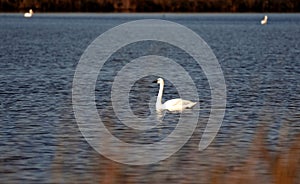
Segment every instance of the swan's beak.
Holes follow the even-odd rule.
[[[151,83],[157,83],[157,80],[155,80]]]

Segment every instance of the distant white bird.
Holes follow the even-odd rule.
[[[29,18],[33,16],[33,10],[31,8],[28,13],[27,11],[24,15],[24,17]]]
[[[162,78],[158,78],[157,81],[158,84],[160,84],[159,92],[157,97],[156,104],[156,110],[159,111],[163,110],[174,111],[182,111],[185,109],[191,108],[195,106],[197,103],[198,102],[194,102],[186,100],[180,99],[181,98],[169,100],[162,104],[162,98],[164,85],[164,81]]]
[[[265,15],[263,20],[261,20],[261,24],[263,25],[267,24],[268,17],[269,16]]]

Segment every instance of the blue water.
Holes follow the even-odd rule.
[[[269,23],[265,26],[260,25],[263,14],[89,14],[35,14],[33,18],[27,20],[20,14],[0,14],[0,171],[1,183],[94,183],[105,182],[108,160],[97,153],[83,138],[77,126],[72,108],[72,85],[74,73],[81,56],[89,44],[102,33],[118,25],[132,20],[152,18],[170,20],[188,27],[201,36],[212,49],[222,67],[227,87],[227,109],[222,126],[215,140],[205,152],[197,152],[198,142],[208,120],[210,103],[210,89],[206,78],[201,69],[192,65],[185,65],[198,87],[200,101],[202,110],[196,131],[188,143],[172,157],[155,165],[142,167],[121,166],[126,176],[132,176],[131,183],[182,183],[186,177],[191,179],[190,183],[205,183],[206,179],[200,179],[207,168],[221,160],[227,160],[234,165],[242,162],[259,127],[263,126],[267,128],[266,138],[269,150],[276,151],[279,144],[288,144],[296,133],[300,133],[299,119],[300,115],[300,14],[269,14]],[[115,135],[128,141],[144,141],[148,143],[160,140],[152,136],[140,135],[122,134],[122,129],[112,111],[109,92],[115,75],[122,66],[135,56],[153,54],[169,56],[179,63],[188,61],[189,57],[168,45],[152,42],[146,42],[128,46],[114,55],[106,65],[105,73],[99,75],[96,88],[97,93],[96,100],[100,116],[105,119],[112,128]],[[131,100],[136,114],[142,117],[150,112],[147,104],[151,96],[156,95],[158,87],[148,83],[157,77],[150,76],[137,82],[133,91]],[[171,83],[166,81],[165,100],[178,96]],[[164,134],[169,134],[177,124],[171,122],[163,129]]]

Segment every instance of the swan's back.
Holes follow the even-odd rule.
[[[177,98],[178,99],[174,99],[166,101],[163,105],[163,109],[165,109],[171,111],[181,111],[185,109],[194,107],[197,103],[198,102],[192,102],[190,101]]]

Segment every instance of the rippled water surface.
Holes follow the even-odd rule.
[[[269,14],[269,25],[263,26],[259,24],[263,14],[152,14],[54,14],[36,15],[30,19],[25,19],[19,14],[0,14],[0,173],[1,183],[153,183],[208,183],[207,170],[225,161],[229,168],[237,167],[250,155],[249,150],[255,146],[253,142],[261,127],[265,127],[266,148],[274,153],[280,145],[285,145],[294,140],[294,135],[300,132],[299,126],[300,114],[300,14]],[[74,73],[81,56],[89,44],[102,33],[122,23],[145,18],[170,20],[188,27],[201,36],[212,49],[222,68],[227,88],[227,103],[226,112],[221,129],[211,146],[203,152],[198,152],[198,144],[209,117],[211,94],[207,78],[201,69],[188,54],[169,44],[152,41],[139,42],[125,46],[112,55],[102,68],[98,77],[95,92],[96,104],[100,117],[113,135],[129,143],[148,144],[162,140],[175,129],[179,114],[166,113],[164,123],[149,131],[139,132],[127,127],[118,120],[111,106],[111,97],[110,92],[114,78],[122,68],[133,59],[148,55],[158,55],[170,58],[183,66],[195,83],[199,94],[200,106],[198,125],[193,135],[184,147],[168,159],[152,165],[134,167],[114,163],[97,153],[83,138],[76,123],[72,107],[72,85]],[[129,100],[134,114],[143,119],[149,115],[159,87],[151,82],[158,76],[148,76],[137,81],[130,91]],[[179,97],[178,93],[171,81],[167,80],[163,100]],[[181,80],[179,72],[177,80]],[[123,150],[119,150],[121,156]]]

